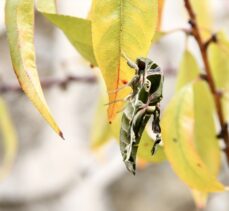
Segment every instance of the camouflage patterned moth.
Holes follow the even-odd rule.
[[[123,113],[121,121],[120,138],[120,148],[123,159],[128,170],[134,174],[135,174],[136,164],[136,158],[138,147],[141,137],[146,125],[149,120],[151,116],[153,116],[152,125],[152,130],[156,135],[156,139],[153,146],[151,153],[154,154],[157,145],[160,143],[161,139],[160,116],[160,103],[162,96],[163,82],[164,78],[162,73],[160,67],[151,60],[147,58],[138,58],[135,63],[131,61],[127,58],[127,63],[130,67],[135,69],[135,75],[131,81],[127,84],[132,88],[133,92],[127,97],[127,104]]]

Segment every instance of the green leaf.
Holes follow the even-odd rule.
[[[119,0],[94,0],[93,3],[91,19],[92,19],[92,25],[93,43],[96,60],[102,72],[106,85],[108,91],[115,90],[127,82],[133,77],[134,71],[128,67],[125,60],[122,56],[122,53],[126,54],[130,59],[134,60],[140,56],[146,56],[149,50],[157,25],[158,1],[156,0],[146,0],[142,1],[134,0],[127,1]],[[123,103],[116,103],[109,106],[108,113],[109,120],[113,120],[117,112],[122,109]],[[126,97],[129,91],[128,89],[126,89],[109,95],[109,100],[112,101]]]
[[[197,78],[200,73],[200,69],[197,63],[195,58],[190,51],[186,50],[185,50],[182,57],[178,72],[177,80],[176,85],[176,91],[178,91],[184,86],[193,81]]]
[[[3,150],[3,161],[1,162],[0,171],[0,180],[4,178],[9,172],[12,166],[15,159],[17,148],[17,139],[15,131],[10,117],[6,106],[4,101],[0,97],[0,130],[2,137],[3,143],[1,143]]]
[[[195,140],[195,136],[200,137],[204,135],[195,135],[195,121],[202,121],[202,117],[195,120],[195,115],[198,115],[199,115],[199,111],[195,114],[194,109],[195,109],[194,102],[194,94],[193,87],[190,85],[186,86],[177,93],[171,101],[165,111],[162,120],[162,138],[164,143],[164,147],[166,155],[174,170],[181,179],[188,185],[192,188],[205,193],[210,192],[224,191],[225,189],[223,185],[217,180],[215,175],[211,172],[214,172],[205,164],[196,148],[195,143],[200,140],[192,141]],[[209,122],[204,122],[200,127],[208,127]],[[210,136],[211,132],[210,130],[206,136]],[[205,141],[203,141],[202,145],[205,145]],[[198,99],[198,96],[195,98]],[[206,131],[205,129],[202,130]]]
[[[229,59],[228,61],[229,55],[229,40],[226,34],[220,31],[217,35],[218,41],[215,45],[215,43],[211,43],[208,54],[214,80],[218,89],[222,90],[225,94],[222,99],[223,104],[224,108],[224,115],[227,121],[229,121],[229,101],[228,96],[226,96],[227,93],[229,89]]]
[[[50,112],[43,94],[38,75],[35,61],[34,38],[34,4],[33,0],[6,0],[6,22],[7,34],[11,57],[14,70],[17,76],[19,82],[23,90],[44,118],[55,131],[62,137],[63,137],[62,133],[59,128],[52,116]]]
[[[38,3],[38,10],[53,24],[61,30],[63,31],[63,32],[71,43],[82,56],[92,64],[95,66],[97,66],[96,60],[94,54],[92,43],[91,21],[85,19],[69,16],[57,14],[54,14],[55,12],[53,1],[50,1],[48,5],[46,2],[48,1],[44,0],[39,0]]]
[[[137,156],[141,159],[148,162],[156,163],[161,162],[165,160],[166,160],[166,155],[165,155],[163,147],[159,145],[154,155],[152,157],[152,153],[151,153],[154,141],[153,140],[147,133],[148,132],[144,131],[140,142],[139,144],[138,153],[137,151]]]

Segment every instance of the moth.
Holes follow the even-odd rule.
[[[120,148],[123,160],[127,168],[131,173],[135,174],[136,168],[136,157],[139,143],[143,132],[149,119],[153,116],[152,125],[152,131],[155,133],[156,137],[153,147],[151,151],[152,155],[155,153],[156,147],[161,141],[160,114],[160,102],[162,99],[162,94],[164,77],[162,72],[159,66],[151,60],[147,58],[137,58],[136,62],[133,62],[126,57],[127,63],[131,68],[135,69],[135,74],[132,80],[127,84],[132,88],[132,92],[127,98],[127,104],[125,108],[121,119],[120,138]]]

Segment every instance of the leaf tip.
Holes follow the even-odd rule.
[[[58,131],[60,132],[58,133],[60,137],[64,140],[65,140],[65,138],[62,131]]]

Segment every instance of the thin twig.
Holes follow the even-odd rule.
[[[63,88],[67,88],[67,86],[71,83],[75,82],[82,83],[86,83],[93,84],[97,82],[97,78],[94,76],[80,76],[68,75],[63,78],[53,77],[52,77],[41,79],[41,85],[43,89],[48,89],[53,87],[56,86]],[[4,94],[10,92],[22,92],[22,90],[18,83],[15,83],[17,82],[11,84],[7,83],[2,83],[1,81],[0,86],[0,94]]]
[[[190,2],[190,0],[184,0],[185,6],[190,18],[189,22],[191,26],[192,30],[192,34],[198,44],[201,54],[203,62],[205,67],[205,71],[207,76],[207,81],[211,91],[214,97],[214,101],[216,106],[217,112],[218,117],[221,128],[221,131],[218,137],[223,139],[225,143],[226,146],[224,151],[225,151],[227,158],[229,164],[229,141],[228,126],[224,118],[223,112],[223,108],[221,100],[221,96],[218,93],[218,91],[216,87],[215,82],[212,75],[212,72],[207,54],[207,50],[210,43],[212,42],[216,42],[217,40],[215,36],[213,35],[208,41],[204,42],[201,36],[200,29],[198,25],[194,11]]]

